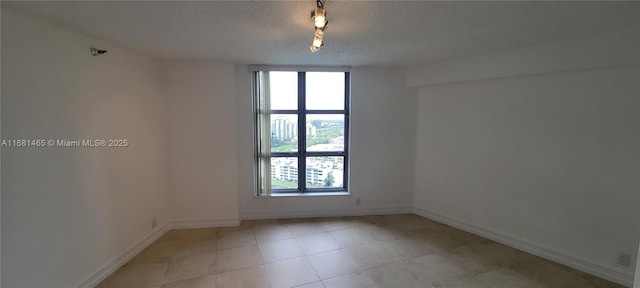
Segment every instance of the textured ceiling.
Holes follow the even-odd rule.
[[[309,48],[313,35],[312,22],[308,16],[316,1],[257,1],[253,2],[227,1],[136,1],[56,2],[2,1],[2,5],[66,27],[158,58],[225,61],[253,64],[354,65],[401,65],[467,56],[582,35],[632,29],[640,31],[640,2],[420,2],[398,1],[327,1],[325,5],[330,23],[325,36],[325,46],[317,53],[311,55]]]

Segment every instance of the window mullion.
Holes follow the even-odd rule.
[[[298,150],[299,154],[298,163],[298,180],[300,192],[303,193],[306,189],[306,143],[306,119],[305,110],[306,76],[304,72],[299,72],[298,75]]]
[[[327,157],[331,157],[336,156],[345,157],[347,153],[343,151],[310,151],[306,153],[305,152],[305,156],[310,157],[322,157],[326,156]]]
[[[345,114],[345,115],[347,114],[345,110],[308,110],[304,112],[306,113],[304,114]]]
[[[345,99],[344,112],[345,110],[344,127],[344,144],[343,151],[345,152],[345,156],[343,158],[343,188],[348,189],[347,184],[349,180],[348,178],[349,174],[348,172],[349,168],[349,159],[348,155],[349,151],[350,117],[350,90],[350,72],[345,72],[345,94],[344,92]]]
[[[298,114],[298,110],[271,110],[271,114],[290,114],[288,115],[294,114]]]

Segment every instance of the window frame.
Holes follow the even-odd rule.
[[[341,71],[343,70],[329,71],[325,70],[321,71],[306,70],[304,71],[293,71],[297,73],[297,110],[270,110],[270,115],[296,115],[298,123],[297,128],[298,141],[297,146],[297,151],[279,152],[271,152],[271,159],[289,157],[293,157],[298,159],[298,188],[289,188],[271,189],[272,195],[302,194],[315,193],[320,194],[324,193],[347,192],[348,194],[349,180],[350,114],[351,78],[350,71]],[[306,72],[333,72],[344,73],[344,110],[337,109],[311,110],[306,109]],[[329,114],[337,114],[344,115],[344,145],[343,151],[307,151],[306,143],[307,137],[306,132],[307,115],[327,115]],[[308,157],[343,157],[343,185],[339,187],[315,188],[308,188],[306,179],[307,171],[307,165],[306,161]],[[259,169],[255,169],[255,180],[259,179],[260,175]],[[257,80],[259,71],[254,71],[253,77]],[[288,70],[265,70],[271,72],[286,71]],[[257,120],[254,118],[254,127],[256,127]],[[254,102],[257,94],[253,93]],[[256,139],[256,144],[261,139]],[[257,132],[257,128],[254,128],[254,132]]]

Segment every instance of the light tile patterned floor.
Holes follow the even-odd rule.
[[[284,288],[288,287],[309,288],[410,288],[414,287],[427,288],[435,287],[488,288],[516,287],[537,288],[623,287],[474,235],[413,215],[387,215],[354,217],[253,221],[245,221],[238,227],[204,229],[174,230],[169,232],[101,283],[97,288]]]

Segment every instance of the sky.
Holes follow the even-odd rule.
[[[306,107],[310,110],[340,110],[344,109],[344,72],[306,72]],[[297,109],[297,72],[284,72],[270,71],[271,105],[271,110],[293,110]]]

